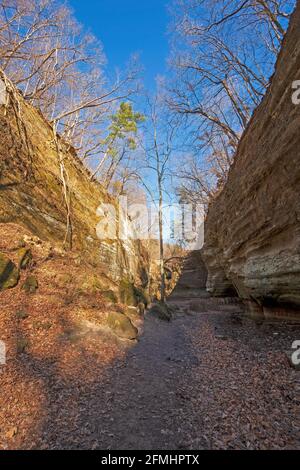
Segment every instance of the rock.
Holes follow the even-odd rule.
[[[135,287],[135,294],[138,301],[138,305],[143,304],[144,304],[145,308],[147,308],[149,304],[150,306],[151,300],[151,299],[146,289],[139,288]]]
[[[159,303],[154,304],[149,311],[149,314],[154,316],[164,321],[171,321],[173,311],[170,306],[161,302],[157,302]]]
[[[300,356],[300,354],[293,350],[289,350],[285,352],[287,358],[290,366],[294,369],[298,371],[300,371],[300,362],[298,365],[297,362],[299,362]]]
[[[125,315],[129,317],[130,318],[139,318],[140,316],[140,311],[138,307],[129,307],[131,306],[127,307],[125,311]]]
[[[135,288],[133,283],[127,280],[122,279],[120,283],[119,290],[119,294],[120,300],[123,304],[131,306],[137,306],[138,304],[138,300],[135,294]]]
[[[142,302],[141,301],[138,305],[138,309],[139,313],[140,316],[144,316],[146,308],[145,309],[145,304]]]
[[[228,339],[229,338],[224,335],[218,334],[216,336],[215,334],[215,339],[222,341],[227,341]]]
[[[0,290],[3,290],[15,287],[18,283],[19,279],[19,271],[13,262],[3,254],[1,252],[0,254]]]
[[[115,312],[110,312],[107,319],[107,323],[110,329],[119,337],[123,339],[133,340],[137,339],[138,335],[138,331],[133,325],[128,317],[121,313]]]
[[[25,247],[23,247],[19,249],[17,255],[18,255],[19,263],[18,261],[19,269],[24,269],[28,266],[32,259],[32,255],[31,250]]]
[[[31,275],[27,277],[22,287],[22,289],[24,289],[26,293],[31,293],[31,294],[35,293],[38,288],[38,282],[37,278],[33,275]]]
[[[92,275],[88,274],[90,275],[85,275],[81,280],[79,285],[79,289],[83,292],[85,292],[91,294],[98,292],[102,290],[104,286],[102,281],[101,278],[96,275]]]
[[[226,184],[223,190],[210,205],[205,224],[205,242],[203,250],[203,257],[208,269],[208,289],[212,295],[226,295],[228,290],[234,288],[241,298],[250,302],[255,301],[262,309],[266,306],[269,315],[278,304],[284,304],[284,309],[294,309],[300,320],[300,232],[299,228],[300,212],[299,184],[300,178],[300,134],[299,130],[300,106],[292,103],[291,78],[300,76],[300,38],[299,34],[300,4],[293,17],[276,65],[276,70],[269,88],[264,99],[254,113],[248,126],[242,137]]]
[[[21,221],[20,233],[16,240],[23,237],[22,243],[34,248],[37,260],[41,257],[45,259],[45,244],[49,243],[53,248],[48,256],[70,258],[69,247],[75,256],[71,264],[85,268],[89,266],[94,267],[100,272],[104,272],[111,283],[117,283],[123,278],[132,276],[137,285],[148,286],[148,258],[147,249],[132,236],[111,239],[109,232],[105,230],[107,223],[107,215],[103,207],[108,204],[118,208],[119,202],[96,180],[91,181],[91,174],[74,150],[61,138],[61,152],[66,172],[69,176],[68,184],[73,195],[72,214],[72,232],[66,233],[66,222],[65,205],[62,201],[60,171],[57,162],[57,150],[53,144],[53,130],[41,112],[32,106],[16,90],[12,94],[11,107],[4,112],[0,106],[0,145],[1,189],[6,189],[0,191],[0,222]],[[28,145],[31,150],[29,159],[26,146],[20,137],[18,123],[14,114],[16,107],[20,110],[25,128],[30,130],[28,137]],[[133,236],[134,225],[126,215],[120,217],[117,209],[112,222],[121,223]],[[39,175],[38,190],[33,178],[24,178],[24,174],[32,175],[32,168]],[[10,154],[10,159],[1,156]],[[10,128],[8,134],[7,127],[9,122]],[[67,248],[67,252],[58,248]],[[19,165],[12,165],[17,161]]]
[[[139,303],[143,303],[147,307],[151,301],[145,290],[141,288],[136,287],[134,283],[124,278],[120,283],[119,289],[119,293],[120,301],[124,304],[129,306],[133,306],[138,307]]]

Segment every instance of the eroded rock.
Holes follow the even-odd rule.
[[[0,290],[3,290],[15,287],[18,283],[19,279],[19,272],[15,264],[7,257],[2,253],[0,253]]]
[[[0,107],[0,157],[1,177],[0,206],[0,223],[20,223],[24,229],[31,233],[23,235],[21,231],[18,236],[23,237],[20,244],[31,247],[34,254],[38,253],[45,259],[52,256],[64,258],[71,247],[74,253],[74,264],[83,268],[90,266],[98,270],[99,275],[105,273],[109,281],[117,285],[121,279],[130,278],[135,285],[146,287],[148,283],[149,260],[147,250],[134,236],[134,226],[127,216],[115,221],[121,224],[130,236],[125,240],[118,238],[112,240],[101,231],[102,214],[97,210],[104,204],[111,204],[119,215],[118,205],[119,201],[104,190],[102,185],[95,180],[91,181],[90,171],[85,167],[73,148],[59,136],[61,152],[63,156],[65,170],[68,175],[68,193],[72,194],[72,232],[66,233],[66,208],[63,202],[60,169],[57,158],[57,149],[53,142],[53,129],[39,111],[25,101],[16,88],[10,97],[10,107]],[[13,110],[18,107],[26,133],[26,144],[20,136],[19,122]],[[106,286],[101,286],[102,291],[111,288]],[[25,179],[24,174],[31,175]],[[30,147],[30,156],[27,152]]]
[[[18,250],[19,268],[20,269],[25,269],[30,263],[32,259],[32,254],[30,249],[25,247],[23,247]]]
[[[119,337],[123,339],[133,340],[137,339],[138,335],[138,331],[132,323],[128,317],[121,313],[115,312],[109,312],[107,319],[107,323],[110,329]]]
[[[269,313],[274,309],[277,313],[279,304],[283,309],[292,308],[298,311],[299,319],[300,273],[300,155],[299,151],[300,141],[299,125],[300,121],[300,107],[292,103],[292,80],[300,75],[300,38],[299,34],[300,14],[300,3],[294,14],[280,54],[270,88],[261,104],[255,112],[242,138],[225,187],[210,207],[205,226],[205,241],[203,256],[208,269],[208,291],[214,295],[226,295],[231,286],[235,288],[241,298],[254,305],[252,311],[256,315],[264,315],[264,307]]]

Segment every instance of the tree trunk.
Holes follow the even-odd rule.
[[[161,298],[161,302],[165,302],[166,298],[165,274],[164,265],[164,249],[163,228],[163,204],[162,185],[160,179],[159,182],[159,241],[160,263],[160,269],[161,285],[160,290]]]

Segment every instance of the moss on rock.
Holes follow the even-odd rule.
[[[19,279],[19,271],[14,263],[2,253],[0,253],[0,290],[3,290],[15,287],[18,283]]]
[[[85,275],[81,280],[79,285],[79,289],[83,292],[90,293],[96,293],[97,291],[101,291],[103,288],[103,283],[102,283],[100,278],[96,275]]]
[[[120,301],[124,304],[129,306],[133,306],[137,307],[142,302],[146,307],[150,302],[149,298],[143,289],[136,287],[131,281],[124,279],[120,283],[119,291],[120,297]]]
[[[147,292],[143,289],[135,287],[135,295],[138,301],[138,305],[139,304],[143,303],[146,308],[151,302],[151,300]]]
[[[32,254],[30,249],[25,247],[23,247],[18,250],[18,257],[19,263],[18,261],[19,269],[24,269],[28,266],[32,259]]]
[[[123,339],[133,340],[137,339],[138,335],[138,331],[131,322],[128,317],[121,313],[115,312],[110,312],[107,319],[107,323],[110,329],[119,337]]]
[[[138,302],[135,296],[134,284],[129,281],[125,279],[123,279],[120,283],[119,290],[120,300],[123,304],[127,305],[136,306]]]
[[[112,290],[107,290],[102,292],[103,297],[108,301],[115,304],[116,302],[117,304],[118,300],[116,293]]]

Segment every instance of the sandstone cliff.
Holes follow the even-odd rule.
[[[292,104],[292,83],[300,78],[300,6],[299,1],[276,65],[276,70],[269,89],[262,103],[255,112],[247,129],[242,138],[225,188],[210,207],[205,227],[205,243],[203,255],[209,271],[207,288],[213,295],[222,296],[235,289],[241,298],[248,302],[252,312],[265,315],[284,314],[289,312],[297,317],[300,306],[300,114],[300,105]]]
[[[43,240],[51,242],[56,246],[70,245],[71,239],[74,250],[80,251],[80,256],[96,265],[99,272],[103,272],[115,282],[124,279],[143,285],[147,284],[147,254],[137,241],[121,241],[99,240],[96,233],[96,227],[100,219],[97,215],[97,209],[101,203],[109,203],[115,206],[118,214],[117,204],[96,181],[91,181],[88,172],[71,148],[58,137],[56,139],[51,126],[36,109],[26,103],[18,92],[7,82],[9,100],[8,106],[0,105],[0,223],[11,223],[18,224]],[[64,197],[64,179],[67,184],[67,198]],[[70,228],[67,232],[68,213],[70,213]]]

